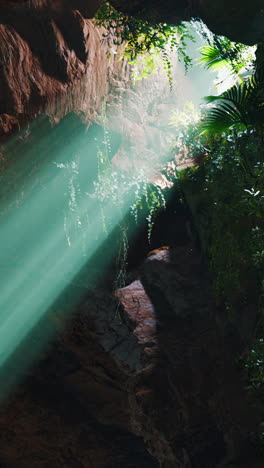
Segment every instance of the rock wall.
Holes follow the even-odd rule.
[[[78,10],[65,12],[61,15],[50,14],[47,9],[9,8],[0,6],[0,112],[2,124],[0,131],[1,136],[7,135],[43,113],[47,114],[55,123],[70,112],[75,111],[84,114],[86,121],[96,121],[104,99],[108,94],[111,86],[113,90],[121,84],[123,90],[129,77],[129,72],[126,61],[118,62],[118,55],[106,55],[108,48],[102,44],[102,32],[95,27],[93,21],[85,20]]]
[[[125,13],[172,24],[178,24],[182,21],[187,21],[193,18],[200,18],[206,23],[210,30],[218,34],[225,35],[234,41],[252,45],[263,41],[264,33],[264,19],[263,4],[262,0],[253,0],[250,4],[236,0],[217,0],[213,2],[210,0],[167,0],[163,2],[156,0],[146,0],[142,2],[139,0],[132,0],[127,2],[126,0],[112,0],[111,3],[116,8]]]
[[[130,273],[126,287],[115,291],[121,305],[113,299],[110,276],[96,285],[85,283],[85,295],[74,316],[65,323],[63,318],[70,296],[74,295],[77,283],[73,284],[67,294],[49,313],[39,330],[35,330],[31,341],[19,350],[21,361],[41,333],[51,325],[56,328],[57,337],[48,352],[43,352],[40,363],[27,373],[24,383],[2,407],[0,414],[0,455],[1,467],[10,468],[78,467],[87,468],[154,468],[160,466],[167,468],[212,468],[232,463],[242,468],[259,468],[262,461],[256,460],[249,440],[260,418],[258,410],[251,407],[247,397],[241,375],[235,363],[237,333],[222,335],[217,323],[217,312],[211,302],[210,283],[204,273],[204,268],[193,246],[187,240],[184,245],[169,249],[159,249],[151,253],[140,268]]]
[[[132,84],[131,69],[127,59],[120,60],[121,47],[103,44],[103,31],[96,26],[93,20],[84,19],[79,10],[64,10],[59,14],[47,8],[46,2],[32,2],[33,7],[23,3],[20,9],[0,6],[1,19],[0,24],[0,144],[7,142],[11,135],[15,135],[19,139],[32,132],[30,124],[34,121],[34,129],[38,125],[36,119],[44,115],[50,120],[51,127],[58,124],[64,117],[72,113],[78,114],[81,120],[88,126],[95,122],[100,125],[105,125],[112,131],[120,133],[121,145],[115,157],[115,163],[127,169],[133,169],[138,164],[153,167],[155,172],[159,158],[168,156],[168,141],[170,134],[168,124],[170,112],[183,102],[183,96],[191,96],[197,94],[184,76],[183,67],[174,59],[173,91],[169,89],[167,74],[161,71],[153,77]],[[9,157],[10,150],[2,146],[0,150],[3,159]],[[107,120],[103,121],[101,113],[103,104]]]
[[[43,350],[40,363],[26,373],[24,382],[2,406],[0,414],[0,466],[4,468],[45,468],[50,467],[115,468],[210,468],[232,461],[248,468],[260,466],[251,453],[250,434],[256,430],[260,415],[250,407],[241,376],[234,362],[240,341],[238,332],[233,327],[228,335],[221,326],[221,311],[216,311],[211,302],[210,282],[204,273],[204,268],[194,248],[184,234],[181,244],[172,249],[161,249],[153,252],[139,269],[130,273],[126,287],[119,289],[114,299],[111,287],[115,277],[107,271],[101,281],[91,285],[85,276],[81,294],[77,283],[73,283],[59,303],[52,306],[39,330],[35,330],[31,340],[18,350],[23,368],[23,357],[31,352],[43,330],[55,327],[57,337],[48,351]],[[32,154],[32,147],[39,148],[37,134],[28,123],[42,115],[44,133],[53,134],[48,148],[44,137],[40,142],[46,153],[39,165],[52,161],[63,138],[66,146],[82,125],[82,139],[86,141],[85,127],[72,113],[77,112],[86,123],[98,122],[98,115],[106,97],[114,102],[111,125],[114,131],[116,117],[122,112],[127,139],[123,139],[123,147],[138,148],[141,160],[146,151],[145,142],[155,146],[163,140],[162,123],[163,109],[158,101],[153,103],[153,90],[158,91],[155,81],[149,89],[148,112],[142,113],[133,105],[127,107],[125,101],[119,102],[119,97],[127,92],[130,74],[126,61],[119,62],[116,53],[108,57],[99,32],[89,18],[100,2],[74,2],[48,2],[6,2],[0,2],[0,125],[2,142],[8,141],[1,154],[5,160],[12,153],[13,175],[17,175],[16,158],[31,155],[33,167],[28,190],[35,191],[35,164],[39,154]],[[162,20],[179,21],[187,16],[185,2],[179,2],[175,13],[175,2],[153,9]],[[73,317],[65,322],[65,310],[76,289],[83,298]],[[9,196],[17,191],[17,178],[8,177],[3,192]],[[136,121],[136,131],[141,130],[138,147],[130,139]],[[9,136],[17,132],[17,145],[10,149]],[[139,11],[139,1],[125,5],[131,11]],[[96,178],[96,150],[92,148],[93,172]],[[148,133],[152,123],[157,125],[157,116],[161,119],[154,133]],[[52,130],[51,125],[60,122],[59,126]],[[114,2],[120,9],[125,4]],[[228,6],[226,16],[232,18]],[[223,22],[219,21],[219,29],[223,30]],[[108,246],[102,246],[104,256]]]
[[[18,1],[0,1],[0,137],[4,138],[42,113],[48,114],[53,122],[57,122],[71,111],[83,112],[87,121],[96,121],[104,99],[111,94],[122,94],[129,79],[129,68],[126,61],[118,61],[118,54],[105,54],[110,49],[101,44],[102,34],[94,25],[93,21],[85,19],[92,17],[101,4],[100,0],[74,2],[67,0],[55,2],[31,0],[30,2]],[[113,5],[122,11],[134,14],[140,14],[176,24],[193,16],[200,16],[214,32],[228,35],[232,39],[252,44],[263,39],[263,12],[261,8],[261,0],[254,0],[249,9],[247,4],[234,0],[225,3],[201,1],[190,2],[184,1],[175,3],[168,0],[161,4],[150,0],[143,5],[138,1],[122,2],[122,0],[113,0]]]

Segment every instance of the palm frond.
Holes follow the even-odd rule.
[[[239,111],[235,108],[231,106],[225,105],[221,105],[221,107],[216,107],[210,110],[201,122],[200,126],[204,133],[208,132],[217,133],[222,133],[232,128],[239,130],[244,130],[246,127],[245,123],[241,121],[240,115]]]
[[[209,104],[215,104],[215,106],[208,109],[206,116],[202,119],[201,126],[204,132],[208,131],[213,132],[222,132],[232,128],[235,128],[239,130],[253,128],[257,129],[264,125],[259,121],[262,109],[264,105],[264,73],[255,74],[241,83],[236,84],[218,96],[208,96],[204,98],[205,102]]]
[[[221,68],[229,65],[229,61],[222,56],[220,51],[218,48],[208,45],[209,46],[204,46],[200,49],[201,57],[198,61],[203,65],[205,65],[207,69],[219,70]]]

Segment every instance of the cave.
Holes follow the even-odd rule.
[[[235,0],[163,0],[112,0],[109,4],[100,0],[0,0],[0,285],[0,468],[260,468],[264,466],[264,331],[263,327],[264,257],[264,94],[264,0],[241,1]]]

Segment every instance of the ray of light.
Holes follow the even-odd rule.
[[[124,211],[110,202],[106,203],[105,210],[114,221],[107,233],[102,227],[102,217],[97,204],[90,198],[82,194],[79,198],[76,207],[68,203],[69,190],[78,190],[78,187],[69,187],[69,174],[54,165],[54,161],[50,161],[31,177],[30,159],[26,154],[24,159],[5,173],[5,181],[20,167],[24,169],[15,182],[18,191],[11,196],[11,189],[8,195],[8,204],[9,208],[5,209],[5,204],[3,200],[0,208],[2,212],[0,238],[1,251],[0,258],[0,282],[1,286],[0,305],[0,369],[6,369],[7,362],[11,373],[18,366],[12,358],[16,351],[53,304],[102,245],[130,207],[131,201],[128,196],[127,200],[123,201]],[[71,148],[62,146],[56,157],[56,166],[66,167],[65,152],[69,162],[69,154],[74,154],[79,136],[78,132],[74,137]],[[89,146],[82,154],[82,171],[88,175],[90,169]],[[85,238],[85,251],[83,244],[83,231],[88,226],[78,226],[88,212],[90,220],[89,229]],[[68,245],[63,224],[65,213],[67,217],[67,230],[73,233],[73,241]],[[32,191],[32,184],[39,177],[46,184],[38,184]],[[21,189],[28,194],[21,201]],[[76,164],[71,165],[69,172],[76,170]],[[42,336],[43,342],[51,336]],[[109,261],[109,256],[105,254],[105,262]],[[39,154],[40,159],[47,156]],[[47,139],[46,133],[42,138]],[[47,333],[44,327],[43,334]],[[36,147],[33,152],[37,153]]]

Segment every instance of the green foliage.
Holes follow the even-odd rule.
[[[178,109],[172,113],[169,119],[169,126],[173,128],[175,132],[173,143],[173,152],[178,155],[178,161],[184,161],[184,159],[190,157],[197,160],[207,154],[207,135],[201,135],[200,121],[201,119],[201,112],[195,108],[192,102],[186,102],[182,110]]]
[[[97,154],[98,162],[98,179],[94,183],[94,191],[89,196],[98,202],[102,218],[102,226],[105,232],[110,231],[115,224],[115,220],[112,215],[112,212],[109,206],[116,206],[124,219],[128,209],[136,224],[142,212],[146,217],[148,228],[148,240],[150,240],[155,217],[160,208],[165,208],[166,202],[161,188],[148,182],[149,179],[147,173],[143,169],[139,171],[127,172],[113,166],[111,162],[111,147],[107,125],[107,119],[105,106],[103,106],[101,118],[101,122],[104,130],[103,146],[99,149]],[[126,227],[120,226],[123,233],[123,239],[125,235]],[[107,205],[107,210],[104,209]]]
[[[246,383],[247,381],[246,387],[251,397],[252,404],[263,414],[264,404],[264,342],[263,335],[264,333],[263,322],[257,331],[262,337],[258,336],[256,338],[251,349],[240,358],[240,363],[244,371]],[[257,454],[263,457],[264,453],[264,421],[262,421],[259,426],[256,432],[252,434],[251,442]],[[262,319],[263,321],[264,311],[263,309]]]
[[[172,66],[170,54],[177,49],[179,60],[184,62],[186,72],[193,62],[186,52],[187,40],[195,41],[193,37],[189,32],[187,24],[183,23],[178,26],[171,26],[164,23],[157,23],[128,16],[116,11],[110,4],[106,2],[102,6],[96,15],[96,24],[105,28],[105,33],[103,33],[103,42],[108,44],[110,48],[113,44],[119,46],[125,43],[125,48],[123,54],[133,63],[139,55],[159,53],[161,56],[171,85],[172,82]],[[153,70],[154,61],[150,67]]]
[[[228,60],[228,65],[234,73],[239,73],[243,68],[248,67],[248,68],[252,67],[254,59],[253,48],[240,43],[236,43],[231,41],[227,38],[223,36],[213,35],[213,39],[212,43],[214,48],[218,50],[219,56],[224,60]]]
[[[106,151],[106,155],[103,151],[98,152],[98,158],[99,172],[98,179],[94,184],[94,191],[89,196],[96,203],[101,214],[102,228],[107,236],[115,228],[116,224],[115,214],[116,210],[111,208],[114,207],[118,209],[122,220],[118,227],[119,235],[119,245],[116,264],[117,270],[117,274],[114,286],[115,289],[124,287],[126,282],[126,277],[127,259],[129,244],[129,233],[135,229],[131,229],[132,222],[137,223],[146,220],[148,232],[147,234],[149,243],[151,242],[151,235],[156,215],[161,208],[165,208],[166,203],[161,187],[148,183],[147,175],[142,171],[132,174],[113,167],[108,157],[107,141],[105,141]],[[116,312],[119,313],[119,305]]]
[[[203,65],[208,69],[213,68],[211,69],[218,70],[224,66],[228,66],[229,62],[228,58],[223,58],[221,51],[217,48],[213,46],[209,45],[205,46],[200,49],[201,57],[199,61]]]
[[[255,73],[253,76],[241,83],[237,84],[218,96],[207,96],[205,99],[208,104],[217,104],[208,110],[201,124],[201,128],[205,131],[209,131],[215,133],[221,133],[233,129],[237,131],[254,130],[264,137],[264,77],[263,73]]]
[[[115,280],[114,289],[116,290],[125,286],[126,282],[127,264],[128,250],[129,246],[128,239],[128,228],[127,224],[124,222],[119,226],[120,232],[120,240],[117,258],[116,262],[117,270],[118,272]],[[120,304],[118,302],[118,310]]]
[[[126,214],[127,205],[135,222],[137,223],[141,214],[146,215],[146,219],[148,223],[148,237],[150,242],[151,233],[155,217],[159,209],[165,206],[166,202],[162,191],[160,187],[149,183],[147,176],[143,170],[131,175],[121,170],[109,168],[101,173],[94,185],[94,192],[90,196],[98,200],[103,214],[103,225],[104,229],[110,230],[115,223],[111,216],[111,211],[104,212],[104,208],[109,202],[117,205],[124,217]]]
[[[245,285],[251,274],[252,281],[256,280],[261,288],[264,254],[264,222],[263,218],[264,206],[264,155],[260,141],[251,136],[237,140],[236,136],[229,135],[228,139],[224,137],[215,137],[207,141],[207,152],[208,156],[206,162],[198,168],[186,170],[181,176],[182,183],[189,196],[196,217],[202,243],[207,252],[214,275],[215,292],[229,302],[234,304],[241,294],[244,298]],[[245,165],[241,164],[240,158],[237,152],[238,147],[246,154],[250,154],[251,158],[247,160],[250,170],[245,170]],[[194,193],[198,199],[193,201]]]
[[[132,65],[132,78],[134,82],[143,79],[147,79],[151,75],[156,73],[159,69],[159,68],[163,69],[163,64],[160,55],[156,50],[152,50],[147,54],[142,54],[137,57],[137,59],[129,63]]]
[[[255,400],[256,404],[262,408],[264,405],[264,339],[259,337],[256,341],[254,346],[246,356],[244,361],[244,365],[247,371],[247,377],[249,384],[247,388],[254,393]]]
[[[54,162],[55,166],[63,173],[63,177],[65,181],[65,191],[66,205],[64,209],[64,217],[63,224],[65,237],[69,247],[71,247],[76,239],[81,238],[81,246],[84,256],[86,255],[87,239],[87,231],[89,228],[89,218],[87,212],[83,213],[79,209],[83,195],[81,191],[79,180],[79,167],[80,159],[77,154],[73,161],[62,163]]]
[[[212,69],[216,71],[223,67],[227,67],[231,73],[238,75],[243,69],[248,68],[248,69],[252,68],[254,56],[253,47],[246,46],[242,44],[238,44],[230,42],[227,38],[221,37],[223,38],[218,37],[218,44],[210,45],[203,46],[200,50],[201,56],[199,62],[203,65],[208,69]],[[225,45],[227,41],[229,47],[225,46],[223,49],[223,42]]]
[[[245,355],[241,361],[245,372],[245,380],[253,401],[263,412],[264,406],[264,251],[264,152],[261,138],[254,132],[246,135],[234,133],[226,134],[212,134],[200,135],[200,139],[207,138],[206,145],[207,157],[204,164],[181,171],[179,175],[180,184],[193,214],[194,223],[198,231],[201,247],[208,261],[213,280],[215,296],[218,303],[225,307],[230,320],[234,319],[236,324],[239,319],[241,312],[249,314],[249,323],[251,313],[259,318],[255,333],[255,341],[249,353]],[[258,451],[264,447],[264,432],[262,426],[252,439]]]
[[[239,43],[233,42],[226,37],[213,34],[201,20],[197,19],[195,26],[200,34],[208,44],[200,49],[201,54],[200,63],[210,69],[218,70],[222,67],[226,67],[234,74],[239,74],[243,68],[251,69],[253,66],[255,58],[254,53],[255,48]]]

